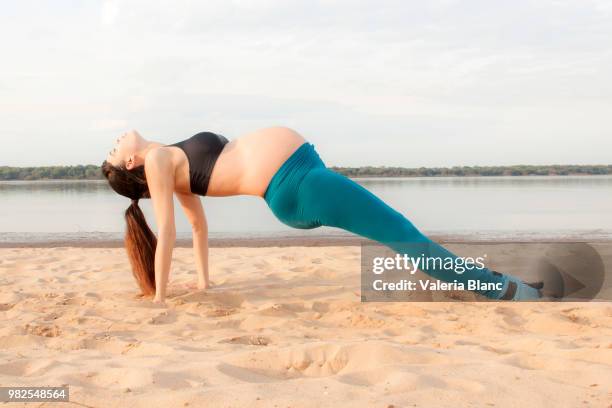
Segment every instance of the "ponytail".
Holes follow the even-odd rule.
[[[109,182],[110,187],[120,195],[130,198],[132,202],[125,212],[126,228],[124,241],[132,272],[141,291],[141,296],[150,296],[155,294],[155,253],[157,242],[156,237],[149,227],[143,213],[138,204],[139,198],[150,198],[144,165],[139,166],[131,170],[127,170],[124,165],[114,166],[105,160],[101,167],[101,172]]]
[[[132,272],[141,290],[141,296],[151,296],[155,294],[155,253],[157,242],[156,237],[149,227],[147,223],[144,215],[138,204],[138,199],[132,199],[132,204],[125,210],[126,230],[124,240],[125,246],[132,269]]]

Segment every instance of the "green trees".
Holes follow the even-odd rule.
[[[78,165],[76,166],[58,166],[36,167],[16,167],[0,166],[0,180],[33,180],[56,179],[101,179],[102,177],[100,170],[100,166],[94,165]]]
[[[603,175],[612,174],[612,165],[517,165],[513,166],[465,166],[446,168],[427,168],[423,167],[417,168],[385,167],[330,167],[335,171],[350,177],[429,177],[436,176],[440,177],[449,176],[518,176],[541,175]]]

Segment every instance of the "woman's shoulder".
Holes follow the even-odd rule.
[[[170,149],[167,148],[170,146],[165,146],[161,145],[150,149],[145,155],[144,160],[145,170],[157,168],[163,168],[173,164],[173,155]]]

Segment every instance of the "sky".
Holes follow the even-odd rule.
[[[327,166],[428,166],[550,164],[611,164],[612,156],[612,1],[595,0],[433,1],[340,0],[184,1],[2,1],[0,17],[0,166],[101,164],[119,134],[135,128],[147,139],[168,144],[183,140],[200,131],[212,131],[232,139],[261,128],[284,125],[297,131],[313,143]]]

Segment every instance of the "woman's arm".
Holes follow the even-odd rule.
[[[145,162],[145,170],[147,182],[153,205],[158,232],[157,243],[155,254],[155,277],[156,285],[155,302],[163,302],[165,298],[172,257],[173,248],[176,240],[176,231],[175,227],[173,193],[174,189],[174,171],[168,153],[162,149],[155,149],[148,152]]]
[[[198,275],[198,289],[204,289],[210,287],[208,261],[209,254],[208,237],[208,227],[203,207],[200,198],[193,194],[176,193],[177,197],[183,208],[185,214],[192,227],[193,239],[193,245],[194,253]]]
[[[193,230],[193,241],[198,273],[198,289],[206,289],[210,287],[208,263],[208,233],[206,229],[201,230]]]

